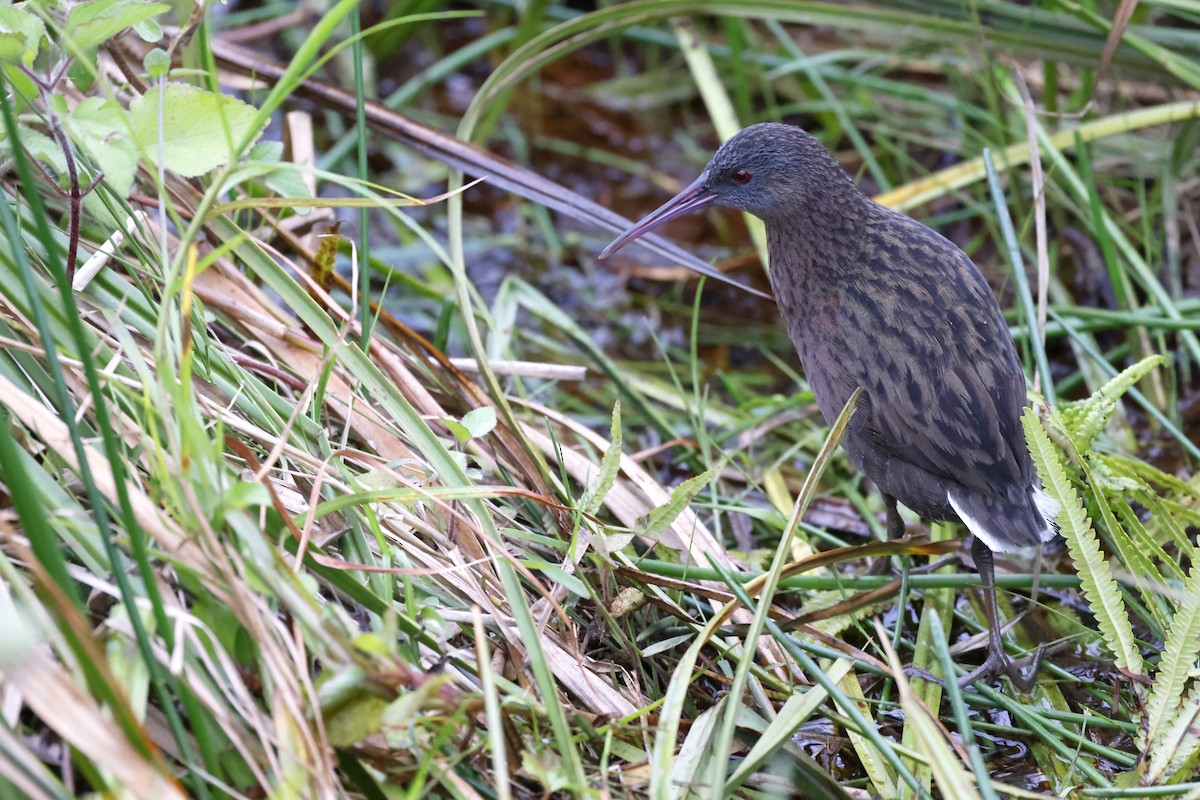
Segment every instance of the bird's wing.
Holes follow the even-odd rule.
[[[902,301],[882,315],[879,329],[866,339],[867,348],[849,370],[870,398],[871,420],[864,420],[876,444],[887,453],[939,476],[985,492],[989,486],[1031,484],[1033,473],[1019,419],[1026,397],[1024,377],[1006,325],[988,285],[968,257],[940,236],[933,254],[926,238],[924,247],[891,249],[886,260],[891,270],[905,270],[908,274],[890,276],[889,298]],[[889,276],[876,273],[876,280],[889,280]]]
[[[1028,457],[1016,449],[1025,447],[1018,415],[1025,396],[1023,380],[997,374],[985,359],[938,364],[923,374],[907,370],[899,385],[884,386],[881,379],[866,390],[871,402],[872,418],[866,423],[876,444],[895,458],[907,461],[933,474],[982,491],[990,486],[1032,483]]]

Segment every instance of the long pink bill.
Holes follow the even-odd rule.
[[[599,254],[599,259],[605,259],[630,242],[637,239],[657,227],[680,216],[710,206],[715,200],[717,195],[705,188],[703,175],[672,199],[623,232]]]

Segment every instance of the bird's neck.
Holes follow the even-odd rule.
[[[814,293],[826,294],[843,286],[861,271],[859,264],[864,232],[880,208],[851,184],[848,188],[838,187],[837,195],[812,202],[799,204],[784,218],[766,220],[771,279],[778,298],[781,291],[806,295]]]

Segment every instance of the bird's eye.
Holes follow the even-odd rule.
[[[738,168],[731,173],[731,179],[738,184],[745,184],[749,182],[751,178],[751,174],[747,170]]]

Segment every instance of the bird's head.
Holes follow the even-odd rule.
[[[601,259],[607,257],[628,243],[670,220],[711,205],[723,206],[748,212],[768,222],[792,214],[803,215],[811,200],[820,195],[827,196],[836,191],[853,190],[853,184],[827,150],[809,134],[798,127],[775,123],[760,123],[744,129],[728,140],[713,157],[698,179],[665,204],[625,231],[600,254]]]

